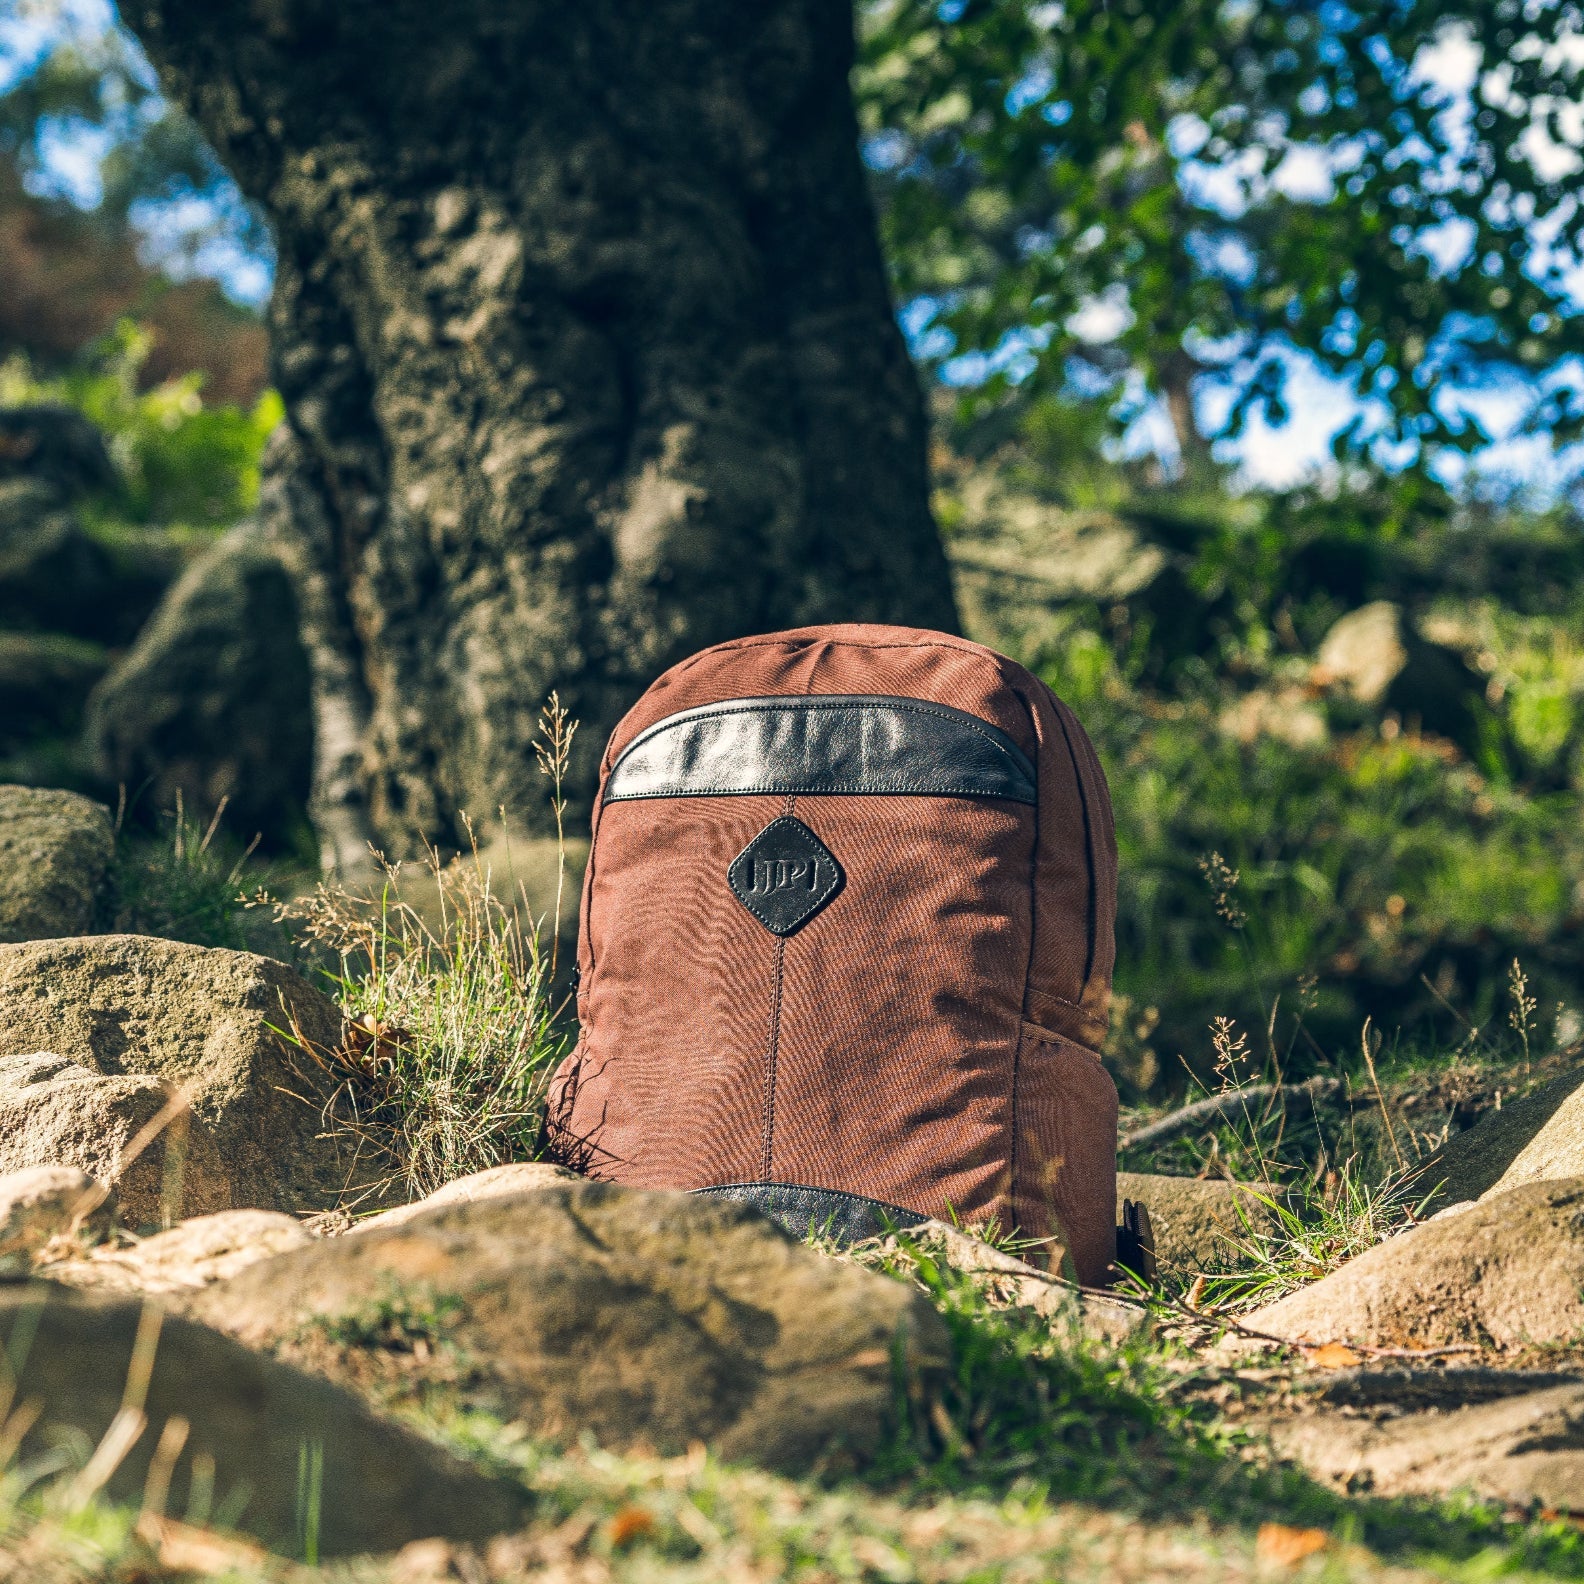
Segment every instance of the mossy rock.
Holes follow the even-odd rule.
[[[238,1528],[287,1553],[303,1554],[304,1479],[316,1485],[316,1549],[325,1557],[395,1550],[409,1541],[435,1536],[475,1540],[518,1526],[530,1503],[525,1494],[469,1468],[423,1439],[378,1417],[347,1391],[258,1355],[202,1325],[150,1310],[142,1299],[101,1296],[38,1282],[0,1286],[0,1337],[29,1339],[17,1352],[16,1399],[38,1415],[20,1450],[23,1467],[66,1434],[89,1448],[100,1445],[129,1398],[128,1380],[139,1381],[146,1427],[108,1472],[109,1499],[135,1507],[144,1501],[159,1450],[166,1447],[167,1510],[178,1515],[209,1499]],[[138,1340],[154,1343],[151,1363],[139,1371]],[[185,1435],[166,1430],[180,1422]]]
[[[113,832],[106,808],[73,792],[0,784],[0,942],[16,942],[77,935],[91,928],[97,902],[113,853]]]
[[[428,1209],[399,1223],[322,1241],[262,1262],[196,1296],[188,1311],[251,1344],[359,1384],[379,1395],[424,1392],[443,1380],[468,1403],[564,1444],[590,1433],[604,1446],[677,1453],[702,1440],[724,1457],[789,1470],[860,1465],[883,1449],[894,1430],[899,1394],[926,1391],[951,1358],[946,1326],[921,1291],[800,1245],[754,1209],[726,1201],[580,1182]]]
[[[90,691],[109,666],[109,659],[102,645],[60,634],[0,632],[0,751],[9,750],[45,736],[74,734],[80,726],[83,708]]]

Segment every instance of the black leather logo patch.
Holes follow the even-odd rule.
[[[765,928],[777,936],[788,937],[819,913],[839,892],[846,878],[838,862],[812,830],[793,816],[781,816],[770,823],[739,853],[728,869],[728,881],[734,894]]]

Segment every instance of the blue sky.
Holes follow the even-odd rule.
[[[1329,467],[1331,437],[1357,416],[1360,406],[1346,385],[1330,378],[1311,358],[1295,352],[1287,356],[1289,422],[1276,428],[1256,412],[1237,441],[1220,442],[1219,453],[1238,464],[1249,483],[1279,487],[1294,484]],[[178,275],[196,273],[216,278],[238,301],[261,305],[270,289],[271,261],[266,252],[244,244],[231,220],[241,199],[233,192],[211,199],[187,198],[135,211],[146,261]],[[107,0],[0,0],[0,92],[65,35],[92,50],[113,25],[114,10]],[[99,198],[98,169],[111,134],[78,123],[53,129],[44,144],[43,186],[87,208]],[[1544,435],[1502,440],[1480,452],[1476,466],[1499,480],[1518,480],[1539,497],[1555,494],[1580,468],[1578,456],[1554,455]],[[1418,69],[1465,105],[1479,66],[1474,48],[1454,33],[1421,57]],[[1522,388],[1494,386],[1462,394],[1462,401],[1498,436],[1513,428],[1526,403]],[[1292,196],[1324,196],[1332,178],[1321,157],[1297,148],[1271,178]],[[1172,453],[1171,428],[1159,410],[1145,412],[1126,437],[1129,451]],[[1188,166],[1188,178],[1209,203],[1234,203],[1239,173]],[[1584,165],[1574,147],[1553,145],[1539,132],[1529,153],[1537,166],[1571,176]],[[1126,313],[1125,302],[1092,303],[1082,315],[1084,333],[1102,341]],[[1207,385],[1200,395],[1204,428],[1214,429],[1231,396]],[[1569,138],[1584,144],[1584,111],[1573,105],[1563,120]],[[1459,239],[1451,235],[1428,243],[1455,255]],[[144,80],[152,86],[153,73],[142,61]],[[958,369],[959,377],[971,377],[972,363]],[[1192,127],[1178,134],[1191,144]],[[1575,296],[1584,303],[1584,280]]]

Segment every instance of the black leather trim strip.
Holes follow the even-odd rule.
[[[643,798],[767,794],[846,795],[933,795],[995,798],[1027,804],[1036,802],[1035,770],[1026,755],[1004,731],[972,714],[928,701],[893,696],[813,695],[728,700],[669,716],[639,735],[623,752],[608,776],[603,797],[608,802]]]
[[[758,1209],[794,1237],[805,1238],[813,1231],[843,1246],[921,1224],[930,1218],[918,1212],[853,1193],[796,1184],[759,1182],[727,1184],[692,1190],[698,1196],[716,1197],[744,1203]]]

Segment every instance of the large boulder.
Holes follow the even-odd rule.
[[[1339,686],[1365,704],[1379,704],[1408,662],[1407,636],[1399,607],[1384,600],[1372,602],[1341,617],[1327,633],[1318,650],[1314,680],[1322,686]]]
[[[0,751],[6,751],[43,736],[75,735],[88,694],[109,665],[104,649],[99,644],[58,634],[0,632]]]
[[[1430,1194],[1432,1205],[1447,1206],[1496,1194],[1529,1182],[1584,1177],[1584,1075],[1573,1071],[1554,1079],[1531,1093],[1490,1112],[1472,1127],[1454,1135],[1418,1168],[1415,1178],[1419,1191]]]
[[[190,1099],[192,1136],[213,1139],[221,1177],[192,1209],[261,1208],[288,1211],[329,1208],[359,1179],[335,1140],[321,1137],[325,1081],[314,1061],[288,1043],[287,1033],[324,1053],[341,1044],[343,1019],[336,1005],[286,966],[257,955],[124,934],[0,946],[0,1056],[47,1050],[93,1075],[181,1088]],[[105,1176],[109,1168],[85,1150],[53,1158]]]
[[[1117,1202],[1129,1199],[1143,1204],[1149,1213],[1159,1268],[1163,1275],[1180,1276],[1223,1271],[1238,1263],[1249,1240],[1272,1229],[1275,1218],[1267,1202],[1273,1190],[1215,1179],[1196,1179],[1119,1171],[1117,1178]]]
[[[118,478],[101,430],[79,410],[60,404],[38,403],[0,409],[0,480],[24,478],[46,485],[67,500],[113,487]]]
[[[103,1446],[114,1421],[135,1435],[123,1458],[107,1467],[109,1498],[136,1507],[161,1483],[169,1513],[224,1512],[233,1526],[301,1557],[308,1512],[317,1512],[317,1545],[322,1556],[391,1551],[412,1540],[433,1536],[478,1540],[520,1523],[527,1502],[523,1494],[465,1467],[428,1442],[377,1417],[345,1390],[258,1355],[199,1324],[153,1313],[140,1300],[79,1293],[58,1286],[0,1285],[0,1336],[31,1339],[15,1356],[19,1372],[14,1400],[36,1406],[39,1415],[20,1452],[23,1465],[69,1431],[88,1447]],[[151,1362],[135,1356],[140,1336],[155,1345]],[[152,1481],[150,1468],[162,1448],[165,1453]]]
[[[85,636],[96,636],[112,589],[113,573],[110,557],[63,504],[59,493],[51,486],[28,479],[0,480],[0,625],[58,631]]]
[[[1382,600],[1368,604],[1341,617],[1322,640],[1310,681],[1372,709],[1395,712],[1404,723],[1472,747],[1477,740],[1476,704],[1485,686],[1456,650],[1423,639],[1396,604]]]
[[[48,1052],[0,1057],[0,1172],[16,1172],[35,1167],[70,1165],[114,1187],[126,1219],[133,1228],[158,1224],[166,1215],[211,1210],[230,1204],[231,1175],[207,1127],[171,1113],[172,1090],[157,1078],[133,1074],[103,1075]]]
[[[386,1393],[445,1374],[464,1400],[556,1440],[572,1441],[586,1431],[605,1445],[677,1452],[702,1439],[724,1456],[785,1469],[864,1458],[882,1446],[892,1419],[901,1373],[917,1380],[947,1366],[950,1343],[944,1324],[921,1293],[901,1283],[823,1256],[790,1238],[757,1212],[732,1202],[582,1182],[435,1208],[403,1223],[317,1243],[260,1263],[194,1297],[187,1311],[253,1345]]]
[[[71,792],[0,785],[0,944],[80,934],[92,928],[98,896],[113,854],[114,840],[109,814],[103,806]]]
[[[85,744],[95,772],[108,782],[145,787],[154,807],[170,807],[180,791],[190,809],[213,810],[226,800],[228,826],[248,839],[258,832],[272,847],[289,844],[305,819],[313,741],[308,661],[299,637],[295,597],[287,573],[249,526],[233,531],[187,570],[166,596],[132,648],[94,690],[86,709]]]
[[[1250,1328],[1293,1341],[1322,1344],[1334,1341],[1417,1348],[1469,1344],[1507,1348],[1573,1339],[1584,1329],[1584,1178],[1556,1182],[1534,1182],[1401,1233],[1361,1255],[1327,1277],[1245,1317]]]

